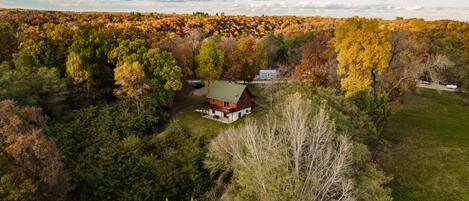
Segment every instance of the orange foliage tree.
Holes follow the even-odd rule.
[[[305,44],[301,47],[302,56],[301,61],[296,67],[294,72],[293,77],[298,80],[305,83],[310,83],[316,86],[321,86],[325,85],[329,83],[329,66],[327,64],[333,54],[333,50],[330,44],[331,36],[330,34],[321,34],[312,41]]]

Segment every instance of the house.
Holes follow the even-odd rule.
[[[264,70],[260,70],[259,73],[259,77],[257,77],[261,80],[268,80],[277,79],[278,75],[278,74],[277,70],[273,70],[265,69]]]
[[[253,95],[245,85],[224,81],[214,81],[209,87],[209,91],[207,96],[208,100],[208,108],[207,113],[208,117],[224,122],[229,123],[236,121],[242,117],[251,113],[253,106]]]

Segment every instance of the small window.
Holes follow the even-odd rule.
[[[229,102],[224,101],[226,102],[224,102],[224,107],[228,107],[229,106]]]
[[[212,114],[215,114],[215,110],[212,110]]]

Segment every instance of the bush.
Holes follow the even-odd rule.
[[[361,110],[366,112],[370,116],[377,127],[377,128],[381,129],[384,125],[387,119],[390,114],[389,100],[388,96],[385,92],[381,90],[377,90],[367,89],[368,90],[361,91],[356,94],[352,98],[355,103]]]

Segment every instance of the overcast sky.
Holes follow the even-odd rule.
[[[357,16],[378,17],[386,19],[393,19],[397,16],[408,18],[415,17],[429,19],[454,19],[458,20],[469,21],[469,0],[335,0],[337,1],[329,0],[0,0],[0,7],[9,8],[26,8],[46,10],[92,11],[128,11],[149,12],[172,13],[191,13],[197,11],[207,12],[211,14],[219,13],[223,12],[228,15],[282,15],[315,16],[344,17]]]

